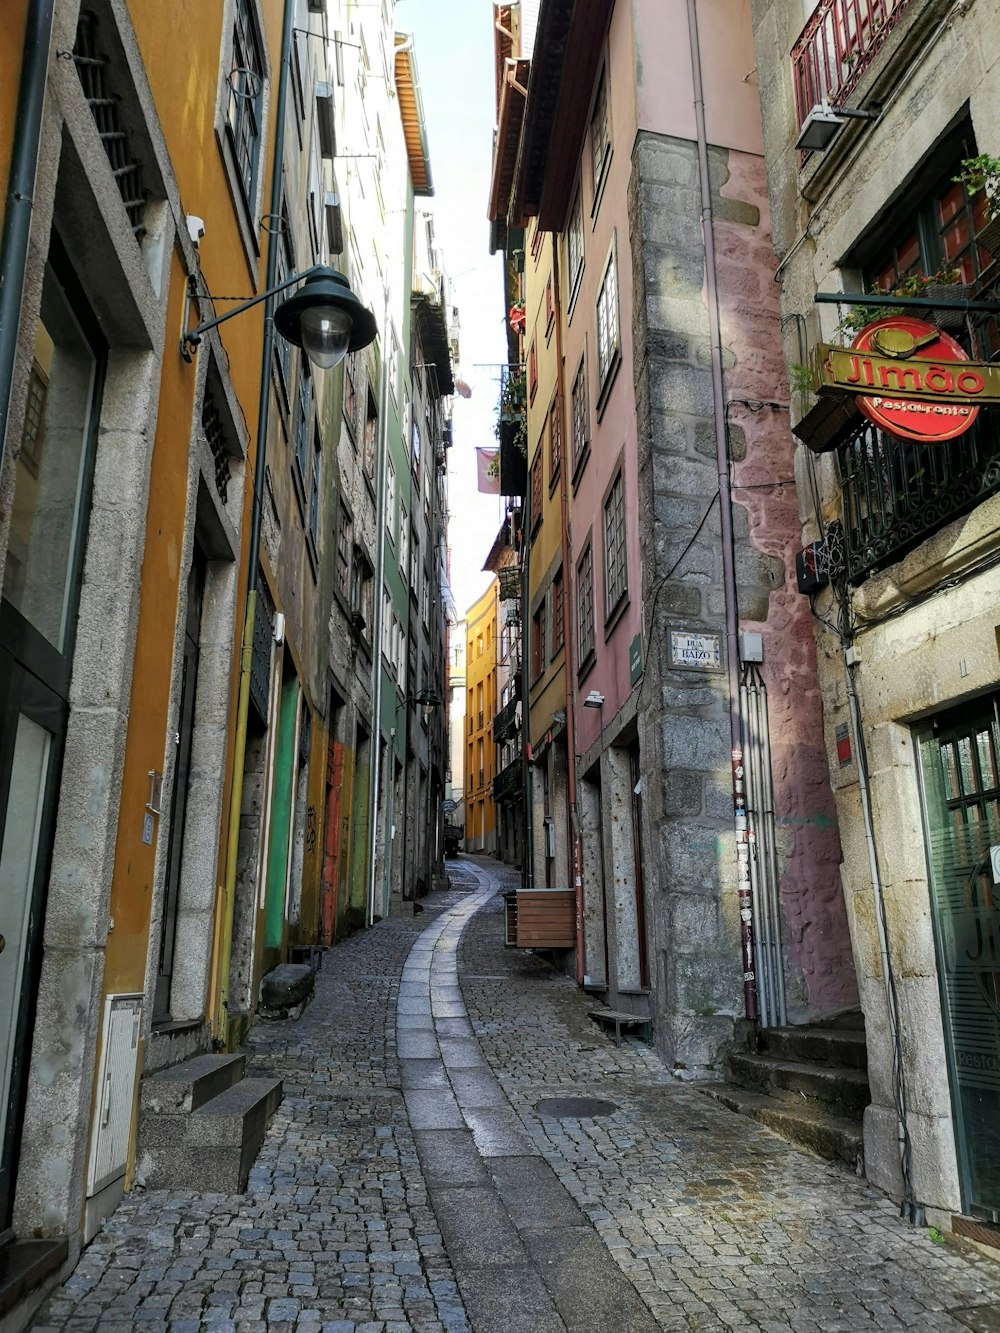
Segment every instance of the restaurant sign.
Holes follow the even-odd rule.
[[[858,408],[867,418],[894,435],[924,443],[938,443],[961,435],[975,422],[980,406],[1000,403],[1000,365],[972,362],[956,341],[932,325],[908,316],[895,316],[872,323],[860,331],[850,349],[822,344],[815,350],[814,379],[817,392],[855,394]]]

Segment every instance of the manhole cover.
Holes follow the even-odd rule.
[[[619,1109],[616,1104],[609,1101],[595,1098],[554,1098],[541,1101],[536,1106],[537,1112],[543,1116],[556,1119],[587,1118],[611,1114]]]

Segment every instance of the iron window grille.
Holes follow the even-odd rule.
[[[940,528],[1000,490],[1000,432],[996,412],[986,409],[966,433],[954,440],[932,446],[907,443],[864,421],[837,451],[843,498],[846,572],[849,581],[856,584],[878,570],[898,560]]]
[[[121,99],[113,92],[109,59],[97,50],[97,18],[90,10],[80,12],[76,33],[73,56],[84,94],[137,241],[141,241],[144,235],[143,216],[148,194],[144,187],[142,165],[131,153],[128,133],[121,119]]]
[[[202,412],[202,426],[209,449],[213,458],[215,487],[224,506],[227,502],[230,473],[230,459],[223,416],[220,410],[212,387],[206,383]]]

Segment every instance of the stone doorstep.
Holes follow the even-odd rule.
[[[243,1079],[246,1061],[245,1056],[202,1054],[142,1078],[140,1104],[143,1113],[177,1115],[194,1111]]]
[[[867,1049],[864,1029],[855,1030],[790,1026],[761,1031],[761,1040],[767,1054],[776,1058],[792,1061],[803,1061],[862,1070],[867,1070]]]
[[[863,1136],[861,1122],[836,1114],[831,1107],[816,1103],[797,1105],[777,1101],[772,1097],[724,1082],[714,1083],[694,1083],[689,1085],[735,1112],[746,1116],[762,1124],[798,1146],[808,1149],[824,1159],[841,1163],[857,1174],[863,1174]]]
[[[770,1056],[730,1053],[726,1061],[731,1081],[749,1090],[765,1093],[777,1100],[799,1104],[803,1099],[835,1105],[844,1115],[860,1119],[871,1098],[867,1076],[862,1070],[777,1059]]]
[[[0,1320],[61,1266],[68,1257],[68,1238],[64,1236],[50,1239],[36,1240],[15,1240],[0,1246]]]
[[[282,1098],[283,1087],[281,1079],[254,1078],[241,1080],[189,1114],[143,1113],[140,1127],[138,1165],[147,1188],[190,1188],[234,1194],[244,1192],[248,1175],[265,1137],[267,1126]]]

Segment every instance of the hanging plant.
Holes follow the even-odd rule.
[[[527,452],[526,384],[525,371],[521,368],[507,372],[502,381],[495,433],[498,440],[513,443],[526,458]]]
[[[511,306],[508,317],[510,328],[520,336],[524,335],[526,323],[526,312],[524,302],[516,302]]]

